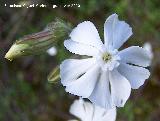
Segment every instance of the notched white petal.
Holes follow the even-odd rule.
[[[79,78],[70,82],[70,84],[66,86],[66,91],[70,93],[78,96],[82,96],[84,98],[88,98],[91,94],[93,90],[95,87],[95,85],[99,76],[99,68],[100,70],[99,66],[95,65],[93,67],[89,69],[86,73]]]
[[[135,89],[137,89],[144,84],[145,80],[149,78],[150,74],[150,72],[146,69],[142,67],[139,67],[126,64],[122,63],[121,63],[118,68],[118,71],[129,80],[130,83],[132,88]]]
[[[140,66],[146,67],[150,65],[151,61],[151,56],[149,52],[143,48],[141,47],[136,46],[133,46],[129,47],[119,52],[118,54],[120,57],[122,62],[133,64]]]
[[[99,49],[101,49],[103,45],[103,44],[100,38],[97,30],[93,23],[89,21],[85,21],[81,23],[77,25],[78,26],[74,28],[70,35],[70,36],[72,40],[86,45],[90,45],[95,47]]]
[[[109,48],[115,49],[119,49],[123,44],[123,43],[127,41],[127,40],[133,33],[132,34],[132,29],[125,21],[121,21],[118,19],[118,15],[116,14],[112,14],[112,15],[108,17],[104,25],[104,32],[105,46]]]
[[[96,48],[92,46],[83,44],[83,43],[76,42],[71,40],[65,40],[64,42],[64,46],[71,52],[75,54],[84,55],[91,56],[95,56],[99,54],[99,50]]]
[[[65,62],[64,60],[60,66],[60,71],[61,83],[65,86],[69,85],[70,83],[71,82],[76,79],[83,74],[90,68],[95,64],[95,59],[93,58],[89,58],[87,59],[66,59]]]
[[[107,110],[102,119],[102,121],[115,121],[116,119],[116,108],[114,106],[114,108]],[[97,121],[96,119],[95,121]]]
[[[85,117],[86,111],[85,112],[84,101],[81,99],[77,100],[75,100],[73,104],[71,106],[69,112],[73,115],[77,117],[82,120],[82,117]]]
[[[98,106],[102,107],[106,109],[109,109],[113,107],[113,105],[111,101],[111,97],[109,84],[108,72],[104,71],[103,70],[100,76],[99,80],[98,80],[94,90],[93,91],[90,97],[89,96],[89,100],[95,104],[96,105],[100,105]]]
[[[111,85],[111,95],[112,99],[117,107],[123,107],[130,95],[131,91],[131,86],[128,80],[117,71],[117,69],[115,69],[109,73],[109,78]]]

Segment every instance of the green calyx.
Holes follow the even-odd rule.
[[[5,58],[11,61],[12,60],[14,59],[22,56],[33,55],[39,54],[45,51],[54,45],[60,40],[62,40],[69,34],[71,30],[71,26],[65,22],[59,19],[57,19],[51,23],[49,23],[43,31],[36,33],[28,35],[25,36],[16,41],[11,47],[7,53],[6,52]]]

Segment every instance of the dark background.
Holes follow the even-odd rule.
[[[33,1],[25,0],[26,3],[44,3],[48,5],[47,9],[38,7],[34,8],[11,8],[4,6],[5,2],[7,5],[15,3],[19,4],[23,1],[1,0],[0,3],[0,121],[65,121],[74,117],[68,113],[70,105],[76,97],[65,92],[63,87],[60,83],[52,84],[48,83],[47,76],[51,70],[63,60],[69,56],[69,52],[64,49],[63,45],[63,41],[56,45],[59,53],[54,57],[50,56],[46,53],[36,56],[21,57],[11,62],[5,59],[4,56],[12,44],[20,37],[24,35],[40,31],[49,23],[53,21],[56,16],[70,23],[74,26],[85,20],[91,20],[97,27],[103,41],[103,25],[107,17],[113,13],[117,13],[120,19],[125,21],[133,27],[133,35],[123,47],[134,45],[142,46],[146,42],[150,42],[153,48],[154,57],[150,68],[151,74],[150,78],[145,83],[142,87],[137,90],[132,90],[132,93],[124,108],[119,108],[118,111],[117,121],[160,121],[160,48],[160,0],[80,0],[74,0],[70,1],[66,0],[39,0]],[[81,5],[81,7],[76,6],[67,8],[62,7],[66,4],[72,4],[76,3]],[[55,4],[59,7],[53,9],[51,5]]]

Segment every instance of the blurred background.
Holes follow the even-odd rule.
[[[137,90],[132,90],[132,93],[124,108],[119,108],[118,111],[117,121],[160,121],[160,9],[159,0],[71,0],[44,0],[28,1],[30,0],[21,1],[1,0],[0,3],[0,121],[66,121],[73,118],[69,113],[69,108],[73,101],[76,97],[65,92],[63,86],[58,82],[55,84],[48,83],[47,76],[51,70],[63,60],[69,57],[70,53],[63,48],[63,40],[60,40],[56,46],[57,50],[57,55],[51,56],[46,53],[36,56],[29,56],[16,59],[11,62],[5,59],[4,56],[12,44],[19,38],[25,35],[41,31],[48,23],[53,21],[55,17],[61,18],[75,26],[79,23],[85,20],[90,20],[95,24],[103,41],[103,25],[107,17],[113,13],[117,13],[120,19],[125,21],[130,24],[133,29],[133,36],[127,41],[123,47],[127,47],[133,45],[143,46],[144,43],[149,42],[152,46],[154,57],[150,68],[151,74],[150,78],[146,81],[144,85]],[[7,5],[16,3],[20,4],[24,3],[28,4],[33,3],[42,3],[47,5],[47,7],[25,8],[11,8]],[[80,7],[75,6],[71,7],[63,7],[64,5],[72,4],[74,3],[80,4]],[[57,5],[57,7],[53,9],[52,5]]]

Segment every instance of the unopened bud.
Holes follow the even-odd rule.
[[[62,40],[69,34],[71,30],[71,26],[63,21],[58,19],[55,20],[55,21],[47,25],[47,26],[43,31],[29,35],[27,35],[22,38],[21,38],[14,43],[6,54],[5,57],[6,59],[11,60],[12,60],[18,57],[29,55],[35,55],[43,52],[50,48],[54,45],[60,40]]]
[[[56,67],[52,70],[48,76],[48,81],[51,83],[55,83],[60,80],[60,69],[58,65],[57,67]]]

